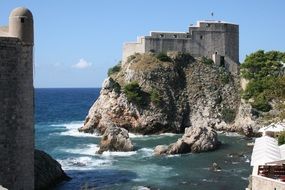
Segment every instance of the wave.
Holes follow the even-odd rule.
[[[140,182],[147,181],[149,181],[150,180],[149,177],[152,176],[151,179],[151,181],[154,181],[161,182],[163,179],[171,177],[176,175],[176,172],[170,172],[174,169],[171,167],[167,166],[163,166],[156,164],[145,164],[143,165],[135,165],[134,164],[133,169],[138,175],[138,177],[132,181]],[[159,175],[157,175],[157,173],[159,170]]]
[[[102,153],[102,156],[105,157],[111,157],[115,156],[120,157],[127,157],[137,154],[137,151],[122,152],[118,151],[114,152],[116,151],[106,151]]]
[[[133,188],[131,189],[140,190],[150,190],[150,188],[149,187],[141,186],[136,186]]]
[[[220,134],[230,137],[242,137],[244,136],[236,132],[231,132],[217,131],[218,134]]]
[[[151,148],[142,148],[135,151],[124,152],[120,151],[106,151],[102,153],[104,154],[96,154],[96,153],[99,149],[99,145],[97,144],[87,144],[84,146],[78,147],[70,149],[59,149],[59,151],[73,154],[77,154],[87,156],[91,156],[110,157],[127,157],[139,154],[138,155],[144,158],[145,157],[149,157],[153,156],[153,149]]]
[[[58,124],[53,124],[49,126],[56,127],[63,127],[67,130],[59,133],[56,134],[63,136],[67,136],[80,137],[101,137],[100,135],[96,133],[92,134],[88,133],[79,132],[78,129],[79,128],[83,126],[83,121],[72,121],[74,122]]]
[[[132,138],[140,138],[147,137],[150,135],[145,135],[139,134],[129,133],[129,137]]]
[[[114,161],[115,160],[105,159],[100,159],[89,156],[83,156],[81,157],[73,158],[69,158],[62,160],[57,160],[62,166],[63,170],[92,170],[98,168],[110,167]]]
[[[153,156],[153,153],[154,149],[150,148],[142,148],[137,151],[138,154],[141,154],[142,157],[144,158]]]
[[[213,183],[217,183],[218,181],[219,180],[209,179],[205,179],[205,178],[201,180],[204,182]]]
[[[131,138],[135,138],[141,140],[157,139],[159,138],[170,137],[178,135],[179,134],[171,133],[164,133],[160,134],[146,135],[139,134],[129,133],[129,137]]]
[[[99,150],[99,146],[96,144],[87,144],[86,147],[79,148],[67,149],[60,149],[60,151],[69,153],[76,154],[85,155],[94,156],[97,151]]]

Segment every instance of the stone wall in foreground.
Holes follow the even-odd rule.
[[[0,169],[0,185],[9,189],[19,189],[30,190],[34,189],[34,106],[33,73],[33,49],[32,45],[24,45],[19,39],[10,37],[0,37]]]

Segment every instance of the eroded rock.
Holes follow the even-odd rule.
[[[101,154],[105,151],[121,151],[125,152],[127,151],[131,151],[135,148],[134,147],[129,137],[128,132],[126,129],[114,126],[113,126],[106,128],[105,132],[102,137],[100,144],[100,149],[96,152],[100,154]]]
[[[217,149],[220,144],[218,140],[217,134],[212,128],[208,127],[190,127],[185,129],[185,132],[182,138],[178,139],[175,143],[171,144],[167,147],[160,145],[156,147],[154,152],[156,155],[165,154],[183,154],[191,152],[196,153],[209,151]]]

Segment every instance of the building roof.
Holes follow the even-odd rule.
[[[9,17],[22,17],[33,18],[33,16],[30,10],[24,7],[19,7],[17,8],[16,8],[11,12]]]

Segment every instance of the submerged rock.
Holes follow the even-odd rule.
[[[100,154],[101,154],[105,151],[121,151],[125,152],[128,151],[132,151],[134,147],[129,137],[128,132],[126,129],[114,126],[113,126],[106,128],[105,132],[102,137],[100,144],[100,149],[96,152]]]
[[[191,152],[196,153],[214,150],[217,149],[220,143],[218,140],[217,133],[212,128],[208,127],[190,127],[185,129],[185,134],[175,143],[171,144],[167,147],[160,145],[155,148],[154,154],[158,155],[163,154],[182,154]]]
[[[52,189],[54,186],[63,181],[70,180],[71,178],[67,176],[63,170],[62,169],[60,164],[49,155],[43,151],[35,149],[35,189],[41,190],[46,189]]]
[[[221,171],[221,167],[215,162],[213,162],[209,169],[212,171],[218,172],[216,171]]]

